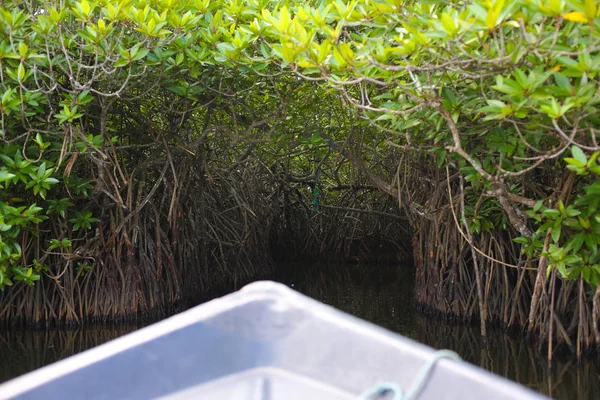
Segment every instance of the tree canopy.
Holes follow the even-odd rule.
[[[119,167],[125,161],[134,170],[137,160],[127,155],[126,148],[166,140],[156,132],[169,128],[193,141],[210,134],[200,128],[208,110],[221,110],[229,125],[236,127],[236,142],[251,147],[259,142],[305,148],[312,155],[304,161],[309,176],[331,151],[343,155],[381,191],[394,198],[413,218],[413,230],[429,212],[413,188],[403,184],[402,159],[430,160],[444,176],[436,185],[448,189],[453,221],[473,250],[474,236],[493,231],[507,231],[528,258],[540,260],[538,283],[548,278],[554,269],[566,280],[582,279],[597,291],[600,272],[600,206],[598,126],[600,10],[593,0],[418,1],[394,0],[312,1],[224,0],[88,1],[4,1],[0,7],[0,119],[2,201],[0,205],[0,289],[18,279],[31,284],[44,272],[43,255],[54,252],[69,253],[72,236],[43,234],[45,242],[31,251],[33,242],[50,222],[66,227],[64,232],[91,232],[99,220],[89,208],[89,196],[105,196],[130,214],[132,210],[120,196],[118,182],[130,179]],[[359,149],[352,150],[338,143],[358,126],[363,133]],[[342,106],[336,128],[323,109],[326,104]],[[378,167],[380,159],[398,170],[395,174]],[[129,129],[140,119],[151,121],[138,131]],[[234,109],[228,99],[243,99]],[[306,98],[291,101],[294,92]],[[137,212],[147,203],[132,206]]]

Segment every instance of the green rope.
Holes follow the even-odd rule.
[[[320,178],[321,172],[319,169],[316,173],[316,177],[313,190],[313,195],[312,206],[313,204],[315,210],[319,212],[319,202],[320,192],[319,188],[320,184],[319,180]]]
[[[313,205],[315,210],[318,211],[319,209],[319,191],[318,186],[319,185],[315,184],[313,192],[313,198],[312,205]]]
[[[369,400],[374,398],[374,396],[382,396],[389,392],[395,393],[394,394],[393,400],[412,400],[416,395],[420,393],[428,377],[438,360],[445,358],[456,360],[462,359],[455,352],[447,350],[438,350],[421,370],[415,379],[413,384],[406,394],[403,393],[402,387],[398,384],[391,382],[382,382],[375,385],[361,394],[358,400]]]

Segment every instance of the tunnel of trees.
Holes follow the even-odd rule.
[[[87,320],[120,320],[163,312],[179,302],[192,300],[222,281],[238,282],[268,273],[275,259],[337,259],[350,256],[376,263],[411,258],[415,266],[416,297],[422,309],[464,320],[479,320],[484,337],[488,323],[526,330],[545,342],[563,344],[578,353],[600,344],[600,252],[599,114],[600,14],[594,1],[451,1],[359,0],[348,1],[186,0],[6,1],[0,5],[0,320],[4,324],[72,324]]]

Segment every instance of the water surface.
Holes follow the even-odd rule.
[[[518,335],[509,336],[498,330],[490,329],[487,346],[481,343],[478,326],[449,324],[440,319],[426,317],[416,312],[413,300],[413,278],[408,268],[394,268],[385,272],[378,268],[358,267],[297,266],[282,267],[276,279],[289,285],[295,289],[323,302],[433,347],[455,350],[467,361],[560,400],[585,400],[600,399],[600,362],[596,359],[587,359],[579,365],[574,357],[567,355],[557,355],[551,367],[547,365],[544,353]],[[139,325],[104,325],[75,330],[57,330],[44,332],[25,330],[0,331],[0,382],[43,366],[138,329]]]

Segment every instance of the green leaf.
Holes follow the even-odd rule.
[[[558,262],[554,264],[554,266],[559,272],[563,278],[567,278],[569,274],[566,266],[564,262]]]
[[[585,171],[585,166],[587,166],[574,158],[573,158],[568,157],[563,160],[568,164],[567,167],[568,169],[579,173]]]
[[[556,221],[559,223],[554,224],[553,229],[552,227],[551,234],[552,240],[556,243],[557,243],[560,237],[561,231],[561,226],[560,221]]]
[[[11,179],[15,177],[15,175],[9,172],[5,169],[4,168],[0,170],[0,182],[4,182]]]
[[[543,211],[543,214],[551,218],[555,218],[561,215],[560,211],[553,209],[547,209]]]
[[[587,163],[587,158],[583,151],[577,146],[573,145],[571,149],[571,152],[575,160],[577,160],[584,167]]]
[[[584,234],[580,233],[580,234],[575,235],[570,238],[569,239],[566,246],[565,247],[570,249],[574,252],[578,252],[584,243]]]
[[[586,16],[588,20],[593,21],[597,14],[597,8],[596,1],[592,0],[585,0],[584,3],[584,11]]]
[[[572,88],[571,84],[568,78],[562,74],[557,72],[554,73],[554,78],[558,86],[562,89],[569,93],[571,93],[573,89]]]
[[[442,25],[447,33],[450,35],[454,35],[457,30],[454,21],[451,16],[446,13],[442,13],[441,18]]]
[[[529,244],[529,239],[526,237],[523,236],[515,238],[512,240],[516,243],[523,244]]]
[[[28,46],[23,42],[22,41],[18,48],[19,54],[23,57],[25,57],[27,55],[28,51]]]

